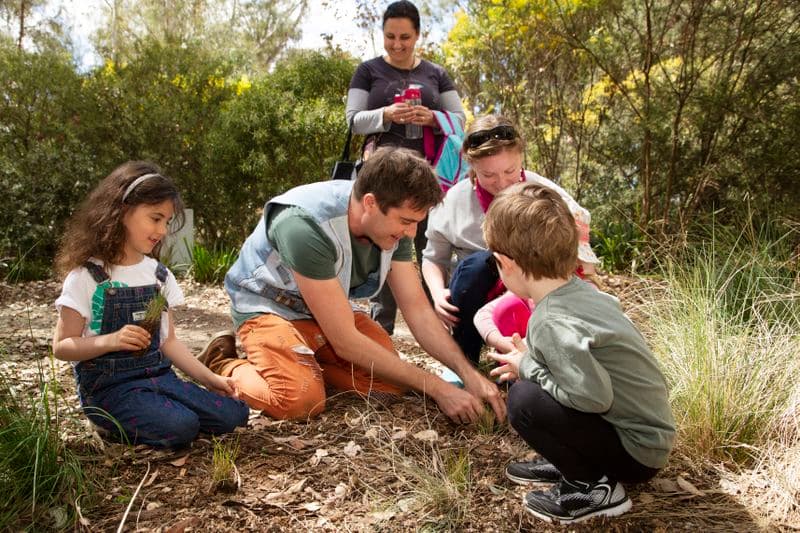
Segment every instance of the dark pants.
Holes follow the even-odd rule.
[[[480,251],[467,256],[458,264],[451,277],[449,285],[451,303],[459,308],[458,316],[459,320],[452,333],[454,339],[467,357],[473,364],[477,365],[479,361],[483,340],[475,327],[473,320],[476,313],[487,301],[488,295],[497,282],[498,274],[495,268],[489,265],[487,261],[492,253],[488,251]]]
[[[159,350],[143,356],[103,356],[81,363],[76,370],[79,396],[84,412],[91,421],[109,432],[113,440],[162,447],[178,448],[193,441],[200,431],[215,434],[230,433],[237,427],[247,425],[249,410],[243,402],[218,395],[193,383],[181,380],[172,369],[170,362]]]
[[[221,396],[177,377],[171,366],[171,361],[160,352],[160,327],[156,326],[147,354],[141,355],[125,351],[113,352],[78,363],[74,368],[80,403],[87,417],[94,423],[108,431],[113,440],[147,444],[152,446],[177,448],[192,442],[200,431],[216,434],[232,432],[237,426],[246,426],[250,410],[244,402]],[[103,281],[94,295],[103,294],[103,314],[99,334],[109,334],[136,322],[136,317],[143,312],[158,290],[156,285],[133,287],[111,287],[109,281]]]
[[[643,465],[631,457],[624,448],[613,426],[598,414],[581,412],[561,405],[537,383],[520,379],[510,388],[508,400],[508,415],[511,425],[530,446],[559,469],[563,476],[568,480],[595,481],[606,475],[613,480],[629,483],[640,483],[652,478],[659,471]]]
[[[370,315],[372,319],[380,324],[389,335],[393,335],[397,311],[397,304],[391,291],[388,284],[384,284],[381,290],[377,295],[370,299]],[[427,227],[428,219],[427,217],[418,224],[414,242],[415,258],[421,273],[422,253],[427,243],[427,239],[425,235]],[[421,278],[423,288],[429,301],[431,301],[430,293],[423,279]]]

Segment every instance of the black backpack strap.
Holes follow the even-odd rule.
[[[348,130],[345,143],[343,149],[342,156],[340,160],[343,161],[350,161],[350,148],[352,137],[352,131],[353,123],[355,116],[354,114],[350,121],[348,126]]]
[[[87,269],[92,276],[96,283],[100,284],[110,279],[109,275],[106,272],[101,266],[95,263],[90,261],[86,261],[83,266]]]
[[[168,275],[168,270],[165,265],[159,262],[156,268],[155,274],[159,282],[164,283],[166,282]]]

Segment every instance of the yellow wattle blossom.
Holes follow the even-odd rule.
[[[250,89],[253,86],[247,75],[243,75],[235,84],[235,92],[237,96],[239,96]]]
[[[209,76],[207,80],[208,86],[214,88],[221,89],[225,87],[225,79],[221,77],[217,76]]]
[[[188,86],[188,82],[186,78],[181,74],[177,74],[171,81],[173,85],[183,90],[186,90]]]
[[[110,77],[115,75],[116,71],[114,61],[110,59],[106,59],[104,67],[102,71],[102,75],[106,77]]]

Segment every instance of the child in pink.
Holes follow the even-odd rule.
[[[507,353],[515,349],[512,340],[513,333],[519,334],[521,338],[525,338],[528,321],[535,306],[534,300],[521,298],[510,291],[506,291],[498,297],[491,300],[478,310],[474,317],[474,325],[486,344],[501,353]],[[579,212],[574,213],[579,236],[579,263],[575,273],[582,279],[593,284],[586,276],[591,276],[596,273],[595,266],[597,259],[590,246],[589,220]]]

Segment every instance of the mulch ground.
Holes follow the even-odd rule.
[[[507,461],[533,456],[518,436],[507,427],[463,427],[449,422],[429,400],[412,394],[388,406],[351,394],[331,393],[322,416],[302,422],[275,421],[252,411],[249,426],[223,439],[223,446],[238,446],[235,475],[229,484],[212,485],[214,441],[200,437],[187,451],[170,452],[104,443],[90,431],[78,407],[69,363],[54,361],[54,372],[64,391],[61,408],[63,436],[72,450],[79,454],[97,487],[93,501],[83,501],[84,529],[98,531],[117,529],[132,499],[131,509],[125,521],[125,530],[150,531],[442,531],[595,531],[671,531],[677,529],[709,531],[746,531],[781,527],[742,505],[744,489],[722,482],[717,470],[701,470],[696,459],[676,453],[657,480],[629,489],[634,510],[613,521],[596,520],[567,528],[548,526],[522,511],[521,500],[527,489],[507,481],[502,472]],[[14,379],[18,391],[36,394],[39,368],[50,368],[49,347],[55,322],[53,303],[61,287],[55,280],[14,285],[0,284],[0,372]],[[177,309],[178,336],[197,351],[216,330],[230,328],[227,300],[221,288],[180,281],[188,299],[185,308]],[[621,297],[636,321],[637,280],[604,277],[605,288]],[[398,349],[417,365],[428,367],[432,364],[401,325],[395,337]]]

